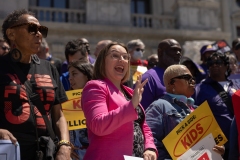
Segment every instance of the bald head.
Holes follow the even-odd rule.
[[[98,55],[102,49],[106,47],[106,46],[112,42],[111,40],[102,40],[98,42],[94,53],[95,56],[98,57]]]
[[[165,39],[163,40],[159,43],[158,48],[164,50],[166,48],[174,46],[173,47],[175,46],[180,47],[180,45],[176,40],[172,39]]]
[[[181,55],[182,57],[181,50],[182,52],[180,44],[175,40],[173,39],[165,39],[161,41],[158,46],[158,55],[159,61],[158,66],[165,69],[171,65],[175,64],[179,64],[180,63]]]

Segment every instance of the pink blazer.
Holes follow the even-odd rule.
[[[85,155],[84,160],[124,160],[123,155],[127,155],[131,156],[133,151],[133,121],[137,119],[138,117],[137,113],[132,104],[131,101],[127,101],[124,96],[110,80],[105,79],[103,80],[93,80],[88,82],[85,86],[82,93],[81,105],[85,115],[87,123],[88,133],[89,142],[90,144]],[[142,130],[145,138],[145,149],[150,148],[156,149],[151,131],[147,124],[145,120],[142,126]],[[123,88],[132,96],[133,90],[125,86]]]

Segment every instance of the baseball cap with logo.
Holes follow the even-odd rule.
[[[202,55],[207,52],[210,51],[216,51],[219,49],[214,45],[204,45],[201,49],[200,51],[201,55]]]

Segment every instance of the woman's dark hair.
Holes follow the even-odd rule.
[[[89,81],[93,79],[93,65],[87,61],[85,60],[76,60],[78,61],[73,61],[69,63],[68,67],[68,71],[70,67],[73,67],[77,69],[86,76],[87,76],[88,80]]]
[[[82,40],[78,39],[74,40],[72,40],[67,43],[65,47],[65,56],[67,61],[69,61],[69,55],[73,55],[78,51],[80,51],[83,56],[86,57],[87,55],[87,48],[85,44],[84,44]]]
[[[101,50],[96,60],[94,67],[94,75],[93,79],[102,79],[106,78],[106,72],[105,74],[106,67],[105,69],[106,65],[105,62],[106,56],[110,53],[108,53],[111,47],[115,45],[117,45],[121,46],[125,49],[128,54],[129,54],[128,51],[127,47],[122,43],[116,42],[113,42],[109,43],[106,47]],[[127,81],[129,79],[130,75],[130,59],[128,63],[128,68],[129,68],[126,74],[122,80],[123,83]],[[109,66],[107,67],[111,67],[113,66]]]
[[[10,44],[10,40],[8,38],[6,34],[6,30],[11,27],[17,24],[19,20],[19,16],[20,18],[21,16],[26,14],[29,15],[34,16],[35,18],[35,14],[32,12],[28,11],[24,9],[20,10],[16,10],[8,15],[5,19],[2,26],[2,30],[3,38],[6,40],[8,44]]]
[[[229,61],[229,57],[227,55],[220,52],[214,52],[214,53],[210,55],[207,59],[207,63],[208,69],[211,65],[210,66],[211,63],[213,58],[215,57],[223,61],[225,66],[227,67],[227,72],[226,76],[225,74],[226,78],[230,75],[231,71],[230,67],[229,66],[230,62]]]

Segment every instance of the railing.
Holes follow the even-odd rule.
[[[43,21],[57,22],[72,23],[86,23],[86,12],[85,10],[67,9],[57,8],[37,7],[31,6],[30,5],[29,10],[34,12],[35,13],[38,20]],[[141,28],[145,28],[166,29],[171,29],[175,28],[175,19],[173,16],[169,16],[163,15],[165,16],[159,16],[144,14],[131,14],[131,22],[133,27]]]
[[[143,14],[132,14],[131,17],[132,26],[134,27],[143,28],[147,28],[164,29],[168,29],[175,28],[175,18],[172,16],[158,16]]]
[[[38,20],[43,21],[61,22],[68,23],[86,23],[86,14],[85,10],[68,9],[56,8],[39,7],[35,7],[31,6],[30,8],[29,6],[29,10],[35,13]]]

